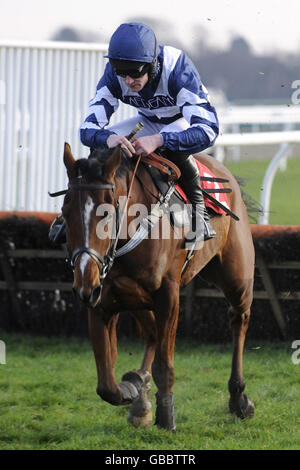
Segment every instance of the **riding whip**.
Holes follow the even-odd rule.
[[[140,131],[144,128],[144,124],[142,122],[138,122],[140,123],[137,123],[133,130],[131,132],[127,137],[127,141],[128,140],[130,141],[132,138],[133,137]]]

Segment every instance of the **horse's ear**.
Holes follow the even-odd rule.
[[[64,157],[63,155],[64,164],[67,170],[67,172],[69,179],[70,179],[76,176],[75,171],[75,159],[72,153],[70,145],[67,143],[65,143],[64,148]]]
[[[103,173],[108,181],[113,181],[117,170],[121,162],[122,154],[122,152],[120,146],[117,146],[112,154],[105,164],[103,168]]]

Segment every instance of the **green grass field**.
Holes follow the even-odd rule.
[[[245,359],[245,369],[246,391],[257,407],[254,418],[241,421],[230,415],[227,409],[228,396],[227,383],[230,373],[231,345],[205,346],[178,342],[176,348],[175,363],[176,381],[174,386],[177,432],[171,433],[158,429],[153,425],[145,430],[133,428],[127,421],[128,407],[114,407],[102,401],[96,394],[96,371],[90,341],[74,339],[51,339],[2,333],[0,337],[7,345],[6,365],[0,365],[0,449],[54,449],[135,450],[265,449],[300,449],[300,396],[299,392],[300,374],[300,365],[294,365],[291,360],[292,350],[290,344],[246,344]],[[119,346],[119,356],[115,375],[119,381],[125,371],[138,367],[141,359],[142,347],[141,343],[129,343],[122,341]],[[156,388],[152,385],[151,400],[154,408]]]
[[[300,157],[296,158],[288,159],[286,171],[277,171],[272,187],[269,223],[283,225],[300,225]],[[264,175],[271,160],[250,160],[252,161],[231,162],[225,163],[226,167],[236,176],[245,178],[247,185],[243,189],[259,202],[261,195],[261,191]]]

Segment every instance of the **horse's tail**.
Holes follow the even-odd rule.
[[[238,176],[234,176],[240,187],[242,197],[243,201],[245,204],[247,209],[248,215],[252,222],[257,223],[259,215],[263,214],[264,212],[262,207],[260,203],[252,196],[243,190],[242,188],[246,186],[246,179]]]

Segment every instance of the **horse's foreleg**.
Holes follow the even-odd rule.
[[[164,282],[162,287],[156,296],[156,311],[157,333],[158,340],[156,350],[154,361],[152,367],[153,378],[158,389],[156,396],[156,419],[155,424],[170,431],[176,430],[174,411],[174,399],[172,389],[175,380],[174,369],[174,352],[179,310],[179,285],[174,281],[169,280]]]
[[[254,415],[254,404],[243,392],[245,388],[245,382],[243,376],[243,355],[245,338],[249,323],[250,315],[250,306],[252,298],[252,282],[249,281],[250,286],[244,286],[243,295],[240,295],[240,302],[236,302],[231,298],[231,306],[229,310],[229,316],[233,339],[233,354],[231,375],[228,384],[230,395],[229,406],[230,412],[241,418]],[[233,296],[234,300],[237,296]]]
[[[157,341],[157,336],[156,321],[154,313],[152,311],[145,310],[141,311],[133,312],[133,314],[136,318],[140,326],[140,334],[143,339],[144,343],[144,354],[140,370],[147,371],[150,375],[152,371],[152,364],[154,359]]]
[[[154,312],[145,310],[146,311],[138,311],[133,313],[140,327],[140,333],[143,338],[145,347],[143,360],[140,369],[136,371],[131,371],[124,375],[122,380],[126,380],[131,381],[135,386],[137,381],[140,385],[139,390],[139,396],[133,400],[129,412],[128,421],[136,427],[144,427],[149,426],[152,422],[152,408],[151,403],[149,400],[149,394],[151,387],[151,378],[152,364],[155,353],[157,339],[156,324]]]
[[[121,405],[131,403],[133,399],[137,397],[139,392],[131,382],[123,380],[118,386],[114,374],[114,367],[117,356],[117,345],[116,324],[118,319],[118,315],[107,317],[101,309],[89,309],[89,331],[90,337],[93,347],[97,370],[98,380],[97,392],[102,399],[114,405]]]

